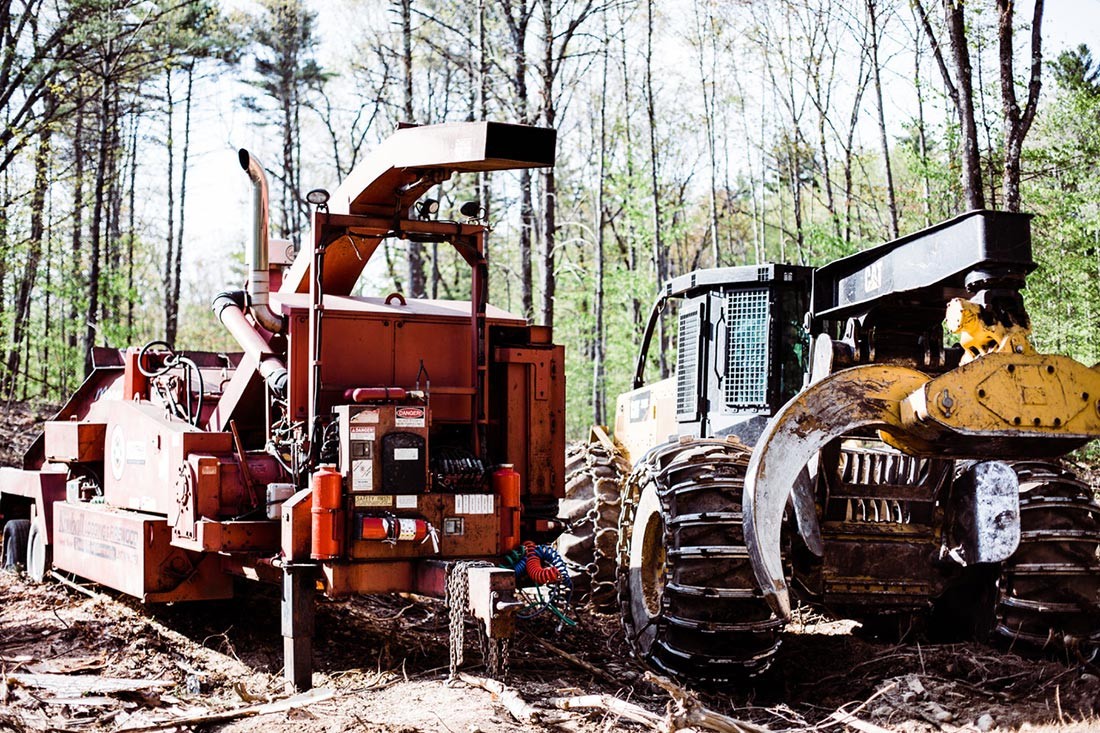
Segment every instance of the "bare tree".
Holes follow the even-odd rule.
[[[1018,105],[1013,68],[1013,13],[1014,3],[1010,0],[997,0],[999,16],[998,31],[1001,90],[1004,120],[1004,164],[1002,182],[1002,193],[1004,208],[1008,211],[1020,211],[1020,161],[1023,143],[1034,118],[1041,89],[1042,52],[1041,41],[1041,26],[1044,7],[1044,0],[1035,0],[1031,25],[1031,64],[1028,85],[1028,95],[1023,111]]]
[[[560,108],[558,82],[572,53],[571,46],[580,28],[592,14],[595,0],[580,0],[575,3],[564,3],[553,0],[539,0],[541,10],[543,54],[538,70],[541,88],[543,122],[549,127],[557,127]],[[554,300],[556,288],[555,261],[557,194],[557,181],[554,167],[548,167],[541,170],[542,192],[545,199],[543,207],[542,248],[540,255],[541,292],[540,317],[543,325],[554,326]],[[567,7],[572,11],[563,20],[559,19]]]
[[[401,26],[403,85],[403,106],[404,122],[416,123],[414,104],[412,4],[414,0],[395,0],[399,10]],[[415,298],[425,298],[425,276],[422,245],[418,242],[406,241],[406,261],[408,273],[409,295]]]
[[[528,29],[534,10],[534,0],[496,0],[503,14],[510,42],[513,67],[510,79],[513,90],[512,100],[517,122],[528,125],[531,121],[527,83],[528,63],[526,49]],[[530,318],[534,313],[533,283],[531,263],[531,246],[534,215],[532,196],[532,176],[530,170],[525,168],[520,173],[520,216],[519,251],[522,307],[525,315]]]
[[[981,165],[974,108],[971,61],[965,29],[965,9],[963,0],[942,0],[952,62],[955,72],[953,76],[944,57],[942,45],[932,25],[923,0],[913,0],[913,5],[929,41],[947,92],[956,110],[962,138],[962,183],[965,203],[968,209],[982,209],[985,205],[981,176]]]
[[[898,238],[899,232],[898,209],[896,199],[892,168],[890,159],[889,144],[885,120],[885,114],[881,80],[881,67],[879,58],[880,38],[880,8],[878,0],[866,0],[865,6],[869,31],[871,70],[873,75],[878,114],[878,121],[885,173],[892,238]]]
[[[663,239],[658,145],[657,134],[656,104],[654,91],[653,76],[654,0],[646,0],[645,89],[646,109],[649,137],[651,193],[651,205],[653,232],[653,261],[658,289],[662,288],[667,278],[667,255]],[[664,318],[658,320],[658,366],[660,378],[666,378],[671,371],[668,358],[669,342],[664,323]]]

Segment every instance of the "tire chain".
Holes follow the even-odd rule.
[[[1020,643],[1033,648],[1063,650],[1084,656],[1095,655],[1100,647],[1100,561],[1096,558],[1100,544],[1100,508],[1090,488],[1069,472],[1050,462],[1031,461],[1012,464],[1021,484],[1020,507],[1021,539],[1019,549],[1003,564],[995,609],[994,633],[1011,644]]]
[[[566,489],[568,498],[591,503],[581,518],[569,521],[569,533],[578,539],[574,546],[561,545],[562,553],[573,576],[582,573],[588,578],[590,604],[595,610],[612,611],[616,608],[616,580],[618,529],[623,483],[630,470],[630,465],[619,450],[609,451],[602,443],[590,442],[571,447],[567,455],[566,476]]]
[[[722,599],[752,595],[766,619],[736,623],[736,630],[718,623],[708,627],[708,621],[700,621],[694,631],[701,638],[715,639],[712,649],[722,652],[721,646],[747,647],[751,651],[743,655],[702,655],[696,651],[676,649],[668,635],[670,611],[684,612],[683,602],[675,603],[666,588],[673,581],[674,569],[671,552],[664,568],[663,579],[666,589],[661,598],[662,614],[657,620],[657,636],[650,650],[639,649],[638,638],[644,630],[630,628],[630,548],[639,498],[645,485],[652,481],[657,488],[662,514],[675,520],[675,503],[680,496],[696,492],[701,484],[690,480],[677,483],[670,481],[672,473],[687,471],[707,480],[713,488],[742,488],[751,449],[735,439],[691,439],[658,446],[647,453],[627,479],[623,492],[618,544],[618,596],[624,633],[634,655],[662,671],[679,678],[711,683],[727,682],[759,675],[769,667],[780,644],[780,636],[784,623],[768,610],[754,579],[740,587],[706,587],[700,594],[716,606]],[[664,524],[663,545],[669,550],[680,550],[680,538],[667,520]],[[727,541],[724,548],[731,554],[738,554],[745,547],[741,536],[733,542]],[[738,493],[735,505],[727,515],[736,514],[740,523],[741,498]],[[681,638],[690,635],[691,630],[681,630]],[[703,511],[698,518],[704,522],[709,518]],[[746,553],[739,563],[750,563]],[[746,565],[748,576],[752,577],[751,566]],[[719,520],[730,524],[728,515]],[[677,460],[689,451],[693,454]]]

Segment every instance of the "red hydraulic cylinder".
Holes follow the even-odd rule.
[[[500,522],[501,548],[503,552],[509,552],[520,546],[520,513],[521,509],[520,488],[520,477],[512,464],[504,464],[492,474],[492,486],[498,497],[500,509]]]
[[[312,477],[311,556],[314,560],[337,559],[341,554],[344,534],[341,508],[342,476],[334,465],[321,465]]]
[[[362,388],[346,389],[344,395],[345,399],[355,403],[390,400],[398,401],[406,399],[407,395],[407,391],[403,388],[397,387],[360,387]]]

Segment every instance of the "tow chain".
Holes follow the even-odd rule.
[[[469,597],[468,580],[468,570],[477,567],[494,567],[490,562],[475,560],[457,562],[451,565],[445,587],[445,603],[449,610],[449,681],[457,678],[458,668],[463,664],[465,639],[464,626]],[[506,667],[507,649],[506,640],[493,645],[494,640],[490,639],[486,656],[486,663],[489,675],[494,676],[494,672]],[[504,664],[499,660],[502,655],[505,659]]]
[[[481,630],[482,647],[488,676],[502,682],[506,682],[510,669],[510,639],[506,638],[500,639],[489,637]]]

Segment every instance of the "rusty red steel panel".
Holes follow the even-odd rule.
[[[148,402],[115,402],[109,405],[104,468],[104,495],[107,505],[167,515],[177,504],[177,483],[181,477],[180,470],[190,453],[229,453],[233,450],[231,434],[205,432],[180,421],[172,421],[165,418],[163,409]]]
[[[208,600],[232,597],[232,580],[222,570],[218,556],[193,553],[172,546],[170,529],[165,519],[152,515],[89,504],[56,502],[54,514],[54,564],[57,568],[105,585],[146,601]]]
[[[34,503],[37,515],[43,519],[43,524],[47,531],[47,544],[53,543],[53,516],[56,503],[65,501],[67,473],[61,465],[59,471],[47,471],[27,470],[5,467],[0,469],[0,494],[19,496],[31,499]]]
[[[48,421],[44,426],[45,442],[45,456],[48,461],[65,462],[93,462],[103,460],[106,429],[106,423],[96,422],[61,421]]]

